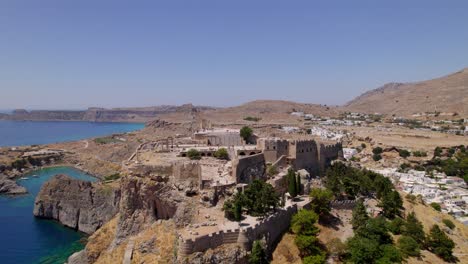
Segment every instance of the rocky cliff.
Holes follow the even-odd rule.
[[[120,189],[111,186],[88,182],[74,179],[66,175],[57,175],[44,184],[36,198],[33,212],[35,216],[43,218],[54,219],[66,226],[86,233],[91,234],[112,218],[119,211],[120,193]]]
[[[176,106],[162,106],[133,108],[115,108],[111,109],[99,108],[90,108],[86,110],[35,110],[29,111],[22,109],[14,110],[10,115],[4,114],[0,115],[0,119],[14,120],[41,121],[79,121],[102,122],[147,122],[155,119],[158,115],[172,113],[177,113],[181,112],[186,113],[195,112],[212,108],[208,107],[196,106],[189,104],[188,105]]]
[[[27,191],[25,187],[17,185],[15,181],[7,178],[7,176],[5,175],[0,174],[0,194],[8,194],[12,195],[23,194],[27,193]]]
[[[121,181],[121,190],[122,196],[120,206],[116,237],[117,244],[128,236],[137,234],[150,224],[154,223],[157,219],[173,219],[175,223],[181,225],[189,221],[192,214],[191,207],[187,205],[187,199],[174,187],[162,178],[142,178],[135,176],[126,176]]]

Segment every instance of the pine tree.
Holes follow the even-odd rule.
[[[406,221],[404,225],[404,229],[402,233],[404,235],[412,237],[415,240],[420,244],[424,244],[425,240],[425,235],[423,227],[423,225],[416,217],[414,212],[410,212],[412,213],[409,213],[406,219]]]
[[[293,170],[289,170],[288,173],[288,191],[291,197],[293,197],[293,198],[297,196],[297,189],[296,178],[295,174]]]
[[[440,229],[438,225],[434,225],[431,229],[429,235],[427,239],[427,246],[431,252],[433,252],[444,260],[450,262],[455,260],[455,257],[453,255],[453,248],[455,247],[455,243]]]
[[[241,221],[242,217],[242,205],[240,201],[235,201],[234,204],[234,217],[235,221]]]
[[[369,218],[365,207],[362,201],[359,201],[353,210],[352,214],[352,218],[351,222],[354,230],[356,230],[363,225],[364,225]]]
[[[302,192],[301,183],[301,179],[299,174],[297,174],[297,178],[296,183],[297,184],[296,189],[297,194],[300,195]]]
[[[268,262],[267,257],[266,259],[266,254],[259,240],[256,240],[253,245],[252,251],[249,259],[249,263],[254,264],[267,264]]]

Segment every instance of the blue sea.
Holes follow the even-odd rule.
[[[66,174],[78,179],[90,181],[96,181],[96,179],[81,171],[68,167],[55,167],[35,171],[25,175],[29,179],[25,180],[18,180],[18,183],[26,188],[29,193],[25,195],[17,196],[0,196],[0,263],[4,264],[35,263],[58,263],[63,264],[71,254],[84,248],[83,238],[86,238],[83,234],[69,228],[67,228],[54,221],[35,218],[33,214],[34,200],[42,185],[46,181],[56,174]]]
[[[19,184],[27,188],[29,194],[18,196],[0,196],[0,263],[9,264],[48,263],[46,264],[64,263],[71,254],[84,248],[83,240],[87,237],[77,231],[64,227],[54,221],[34,218],[33,214],[34,200],[43,183],[56,174],[66,174],[79,179],[90,181],[97,180],[81,171],[68,167],[57,167],[39,170],[29,173],[26,180],[18,180]],[[14,146],[51,143],[82,139],[137,130],[143,128],[144,124],[73,122],[44,122],[0,121],[0,146]]]
[[[121,133],[135,131],[143,128],[145,124],[137,123],[120,123],[98,122],[47,122],[25,121],[10,121],[0,120],[0,146],[17,146],[39,144],[46,144],[59,142],[79,140],[94,137],[109,135],[115,133]]]

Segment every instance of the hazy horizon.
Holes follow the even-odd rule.
[[[389,82],[411,82],[437,78],[468,67],[468,3],[464,1],[393,1],[389,3],[377,3],[373,1],[297,1],[293,2],[275,1],[173,1],[169,2],[149,1],[59,1],[55,0],[37,1],[18,0],[0,3],[0,90],[0,109],[51,109],[82,110],[91,107],[140,107],[187,104],[221,107],[233,106],[255,100],[284,100],[314,104],[341,105],[366,91],[377,88]]]

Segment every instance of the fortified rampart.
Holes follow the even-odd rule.
[[[233,171],[232,171],[234,179],[235,178],[237,183],[245,183],[247,184],[251,182],[255,179],[265,179],[266,173],[266,167],[265,158],[263,153],[259,153],[254,155],[243,157],[233,160],[232,165]]]
[[[329,144],[320,143],[319,145],[318,143],[319,162],[320,168],[320,172],[324,172],[326,167],[328,167],[331,163],[331,161],[341,158],[343,158],[343,154],[342,145],[341,143]]]
[[[325,143],[319,143],[312,139],[298,140],[285,140],[277,138],[263,138],[258,140],[257,148],[263,151],[266,162],[273,164],[277,164],[281,166],[291,165],[296,170],[305,169],[311,173],[317,175],[325,169],[329,165],[332,160],[342,157],[342,147],[340,143],[327,144]],[[284,158],[280,160],[283,156]]]
[[[184,257],[196,252],[201,252],[218,247],[224,244],[230,244],[237,243],[245,249],[250,250],[253,242],[258,239],[265,238],[267,245],[267,249],[271,251],[274,245],[278,242],[281,237],[289,228],[289,224],[292,217],[301,207],[296,203],[285,208],[279,209],[273,214],[252,226],[242,228],[223,230],[194,238],[184,239],[179,236],[178,253],[178,257]]]

